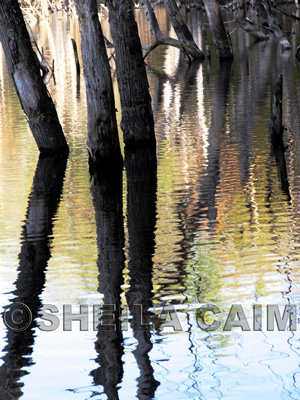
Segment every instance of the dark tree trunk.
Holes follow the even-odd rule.
[[[134,6],[132,0],[108,0],[109,16],[112,37],[114,42],[116,54],[116,70],[122,110],[122,118],[121,125],[124,135],[125,146],[147,145],[155,146],[154,123],[146,71],[141,46],[140,40],[134,14]]]
[[[216,47],[218,58],[221,60],[229,60],[233,59],[233,56],[231,46],[227,36],[219,6],[219,0],[203,0],[207,14],[208,19],[213,38],[214,43]]]
[[[115,111],[115,103],[109,63],[101,27],[98,17],[97,6],[96,0],[76,0],[76,5],[81,27],[81,45],[88,111],[88,132],[87,143],[92,161],[97,161],[113,157],[121,160],[121,156]]]
[[[255,0],[255,5],[257,9],[265,24],[268,25],[269,29],[272,31],[284,50],[290,50],[291,46],[289,42],[284,35],[278,23],[277,19],[273,13],[271,7],[271,5],[270,0]]]
[[[204,60],[205,56],[200,50],[195,42],[191,33],[185,23],[175,0],[164,0],[164,4],[166,8],[168,14],[171,19],[172,25],[178,38],[178,39],[183,46],[183,48],[188,55],[195,59],[199,59]]]
[[[17,0],[0,0],[0,39],[2,44],[6,59],[8,70],[15,87],[23,109],[28,119],[28,122],[40,152],[46,154],[59,154],[68,152],[68,147],[60,124],[58,118],[54,104],[40,74],[40,67],[36,56],[33,50],[23,17]]]
[[[267,35],[262,31],[258,29],[255,25],[250,19],[246,17],[246,4],[245,0],[238,0],[238,18],[237,16],[236,21],[239,25],[239,26],[256,39],[259,40],[269,40],[269,36]]]

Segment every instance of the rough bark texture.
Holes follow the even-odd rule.
[[[28,32],[17,0],[0,0],[0,39],[2,44],[6,59],[8,70],[15,87],[23,109],[28,119],[28,122],[40,152],[46,154],[59,154],[68,152],[68,147],[60,124],[58,118],[54,104],[40,74],[40,67],[38,63],[37,58],[32,48]]]
[[[203,53],[200,50],[195,42],[191,33],[184,21],[179,9],[175,0],[164,0],[164,4],[166,8],[168,14],[171,19],[172,25],[179,40],[188,55],[195,59],[199,59],[203,60],[205,58]]]
[[[109,10],[109,16],[111,31],[116,53],[116,70],[122,110],[122,116],[121,127],[123,131],[126,146],[148,145],[155,146],[154,123],[146,71],[144,63],[140,40],[134,14],[134,8],[132,0],[109,0],[107,3]]]
[[[109,158],[116,158],[121,159],[121,155],[120,148],[115,111],[115,104],[110,69],[102,31],[98,16],[96,0],[76,0],[76,5],[81,27],[81,45],[83,66],[85,82],[88,113],[88,131],[87,144],[92,161],[97,161]]]
[[[207,14],[208,19],[213,38],[214,43],[216,47],[218,58],[221,60],[229,60],[233,59],[232,49],[231,48],[227,35],[223,22],[222,16],[220,10],[219,1],[215,0],[203,0]]]

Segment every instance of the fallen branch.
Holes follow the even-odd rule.
[[[167,45],[178,48],[184,52],[189,62],[191,58],[194,59],[198,58],[203,60],[204,56],[203,54],[198,48],[199,52],[192,51],[190,44],[184,41],[180,41],[165,35],[161,32],[154,10],[152,6],[148,0],[142,0],[146,8],[146,16],[148,20],[150,27],[152,35],[155,37],[155,41],[151,44],[147,46],[142,46],[143,49],[147,51],[146,55],[144,56],[144,60],[148,56],[150,52],[160,45]]]
[[[180,10],[177,5],[176,0],[163,0],[166,9],[169,16],[171,20],[172,25],[175,32],[179,41],[184,49],[188,58],[191,59],[197,59],[202,60],[205,58],[204,55],[198,47],[194,40],[193,36],[185,23],[181,14]]]
[[[223,19],[221,14],[219,2],[216,0],[203,0],[213,39],[216,49],[219,60],[232,60],[233,56],[232,49],[230,41],[230,37],[227,33],[224,26]]]
[[[294,14],[290,14],[286,12],[282,9],[277,7],[278,8],[272,9],[275,10],[277,12],[281,13],[286,16],[296,20],[299,21],[300,21],[300,17],[299,17]]]
[[[265,34],[262,30],[257,29],[255,25],[250,19],[246,18],[237,18],[235,21],[239,26],[241,28],[244,30],[257,40],[269,40],[269,36]]]
[[[270,0],[256,0],[256,7],[257,7],[259,11],[261,16],[268,26],[272,31],[284,50],[288,50],[292,49],[290,44],[284,35],[278,23],[277,19],[274,15],[271,7]]]
[[[146,51],[146,53],[144,57],[144,61],[146,58],[150,53],[152,51],[162,43],[159,43],[156,39],[152,44],[148,45],[142,45],[142,49]]]
[[[43,74],[43,79],[48,74],[49,70],[53,73],[51,74],[54,75],[54,73],[50,65],[46,59],[45,60],[43,48],[42,49],[42,53],[40,50],[35,39],[34,35],[28,22],[24,16],[24,18],[25,22],[30,33],[31,39],[35,46],[41,58],[41,60],[38,59],[38,57],[36,57],[37,61],[39,64]]]
[[[115,47],[113,43],[111,42],[103,35],[104,41],[106,45],[107,48],[113,48]]]

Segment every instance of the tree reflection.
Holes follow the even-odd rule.
[[[19,256],[18,276],[15,284],[16,290],[12,292],[14,296],[11,303],[20,302],[26,304],[32,312],[32,323],[29,328],[21,332],[7,331],[6,341],[7,343],[3,351],[7,354],[3,356],[4,363],[0,368],[0,398],[4,400],[13,400],[22,397],[22,383],[19,382],[22,376],[28,373],[24,368],[34,364],[30,356],[33,350],[34,338],[34,332],[36,325],[37,310],[42,305],[40,298],[45,282],[45,273],[51,254],[51,237],[53,226],[53,220],[58,208],[61,196],[67,159],[62,157],[44,158],[40,156],[33,181],[32,190],[28,200],[28,207],[26,218],[21,237],[21,250]]]
[[[214,222],[216,218],[217,214],[216,199],[215,199],[218,183],[219,185],[220,163],[220,153],[226,125],[227,101],[227,97],[230,86],[230,80],[232,68],[232,62],[229,61],[225,62],[219,63],[218,67],[218,71],[216,79],[215,89],[211,121],[208,138],[208,161],[204,176],[199,183],[199,196],[198,200],[199,204],[199,214],[205,213],[209,221]],[[214,224],[211,224],[211,229],[213,228]]]
[[[153,290],[152,281],[152,277],[153,263],[152,258],[155,246],[156,204],[157,174],[156,176],[156,157],[150,149],[146,148],[133,151],[126,151],[125,156],[125,161],[127,181],[127,221],[129,240],[129,264],[130,288],[127,293],[127,301],[132,315],[134,315],[133,305],[142,305],[143,311],[143,324],[149,324],[151,317],[149,310],[152,305]],[[133,352],[140,370],[140,375],[138,379],[138,388],[137,397],[140,399],[152,399],[159,382],[155,380],[149,356],[152,347],[151,336],[151,331],[138,326],[135,315],[132,324],[134,335],[138,342],[137,349]]]
[[[131,326],[138,343],[134,353],[140,372],[138,380],[138,399],[149,399],[153,397],[158,383],[153,376],[153,371],[148,354],[152,347],[150,330],[141,330],[136,318],[134,305],[139,304],[143,306],[144,316],[144,323],[149,322],[151,316],[148,310],[152,305],[152,257],[154,250],[154,232],[156,221],[156,157],[150,149],[146,148],[133,151],[127,151],[125,160],[127,181],[127,222],[129,238],[129,264],[130,288],[126,296],[130,312],[133,318]],[[99,276],[99,292],[104,295],[103,301],[105,305],[114,305],[116,310],[114,314],[116,322],[120,319],[121,297],[125,257],[124,252],[124,235],[122,193],[122,172],[118,169],[97,169],[91,170],[92,180],[91,191],[93,199],[97,229],[98,260]],[[102,385],[109,399],[118,399],[118,385],[121,381],[123,376],[123,366],[122,357],[124,352],[122,332],[117,322],[117,330],[103,330],[104,326],[98,325],[97,341],[95,345],[98,356],[96,360],[100,366],[91,372],[95,385]]]
[[[124,238],[123,215],[122,192],[122,170],[119,168],[116,169],[100,168],[91,170],[92,180],[91,190],[95,212],[95,216],[97,228],[98,259],[97,263],[99,271],[99,292],[103,294],[103,300],[105,305],[114,305],[116,309],[115,316],[115,320],[118,321],[121,303],[120,295],[123,282],[123,271],[125,258],[124,253]],[[109,399],[118,399],[118,390],[117,386],[121,381],[123,374],[123,363],[121,359],[124,352],[122,344],[123,340],[123,336],[121,331],[117,326],[117,330],[104,330],[99,324],[95,347],[98,354],[96,361],[100,364],[100,367],[90,372],[94,379],[94,384],[103,386],[105,392]]]

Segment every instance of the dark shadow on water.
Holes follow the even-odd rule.
[[[137,398],[142,399],[152,399],[159,383],[154,379],[149,353],[152,347],[150,330],[141,330],[136,318],[134,305],[139,304],[143,306],[143,323],[150,321],[151,315],[148,310],[152,305],[152,270],[153,264],[152,257],[155,245],[154,234],[156,219],[156,160],[155,153],[146,148],[133,150],[125,150],[125,159],[127,182],[127,221],[129,240],[129,260],[130,288],[127,293],[126,297],[132,319],[131,326],[138,343],[134,354],[140,371]],[[97,229],[97,234],[99,281],[99,292],[103,294],[103,302],[105,306],[112,305],[116,308],[114,314],[116,325],[116,330],[99,325],[95,347],[98,354],[96,361],[100,367],[90,372],[96,385],[102,385],[107,398],[113,400],[119,398],[118,387],[124,374],[122,357],[124,353],[123,335],[119,322],[121,315],[121,297],[123,281],[123,271],[125,263],[124,245],[124,231],[122,189],[122,171],[119,167],[114,170],[92,168],[91,172],[92,180],[91,191],[93,199]]]
[[[285,156],[284,133],[284,128],[282,124],[283,93],[281,80],[281,90],[279,90],[280,86],[278,86],[278,79],[279,75],[278,70],[279,70],[281,74],[281,65],[280,62],[278,68],[274,68],[272,85],[271,90],[271,95],[272,99],[271,103],[270,128],[270,132],[271,152],[270,156],[275,158],[278,179],[281,186],[281,190],[287,196],[287,201],[291,200],[287,169]],[[280,121],[278,123],[273,125],[272,122],[274,120]],[[273,101],[276,105],[274,108],[272,105]]]
[[[37,310],[42,304],[40,298],[45,282],[45,273],[51,254],[51,238],[53,227],[53,221],[59,205],[62,191],[67,158],[44,158],[40,157],[37,166],[34,178],[32,190],[28,200],[28,207],[26,218],[21,237],[21,250],[19,256],[18,276],[15,284],[16,290],[12,293],[15,297],[11,299],[11,303],[20,302],[26,304],[32,312],[32,322],[29,328],[20,332],[15,332],[7,329],[6,345],[3,350],[5,354],[3,358],[4,363],[0,368],[0,400],[15,400],[22,396],[22,388],[21,377],[29,373],[26,368],[33,364],[31,357],[35,338],[34,331],[36,324]],[[26,314],[23,321],[26,322]]]
[[[100,168],[94,168],[91,172],[92,181],[91,190],[95,212],[97,232],[98,259],[97,264],[99,271],[99,292],[103,294],[103,301],[105,305],[114,305],[116,310],[114,314],[116,322],[120,318],[121,297],[121,286],[123,283],[123,272],[125,259],[124,252],[124,237],[123,214],[122,189],[122,172],[121,168],[114,169]],[[121,330],[117,326],[115,331],[108,326],[103,328],[99,324],[95,348],[98,354],[96,361],[100,366],[91,372],[95,385],[102,385],[106,394],[109,399],[118,399],[118,390],[117,385],[121,382],[123,375],[123,367],[122,356],[124,352],[123,344],[123,336]]]
[[[129,241],[129,263],[130,287],[126,295],[127,301],[133,320],[131,320],[131,326],[134,332],[134,336],[138,342],[136,349],[133,353],[135,357],[140,371],[140,375],[138,379],[138,384],[137,399],[152,399],[159,384],[154,377],[154,371],[151,365],[149,354],[153,346],[151,340],[151,332],[149,328],[142,327],[139,322],[141,321],[136,312],[134,305],[141,305],[143,310],[142,322],[147,325],[151,320],[151,313],[148,308],[152,307],[153,287],[152,282],[153,262],[152,258],[154,253],[155,243],[156,208],[157,174],[156,155],[151,149],[137,149],[134,151],[125,151],[125,162],[127,182],[127,222]]]
[[[273,141],[271,137],[271,156],[274,156],[275,158],[277,170],[278,179],[281,185],[281,189],[283,193],[287,196],[287,200],[290,201],[291,197],[290,194],[288,177],[285,156],[285,148],[284,143],[282,138],[278,140],[274,140]]]

